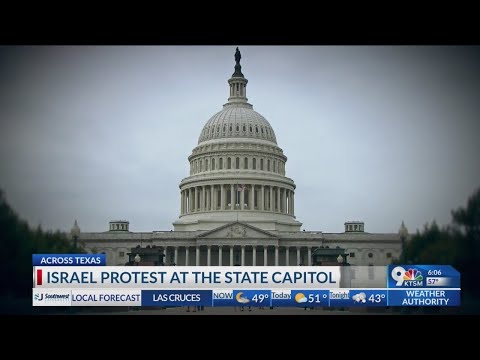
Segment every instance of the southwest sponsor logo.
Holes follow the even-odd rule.
[[[32,306],[70,306],[72,299],[71,294],[71,290],[61,290],[63,289],[55,290],[41,290],[33,289],[33,301]]]

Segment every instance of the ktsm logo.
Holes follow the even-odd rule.
[[[407,272],[402,266],[398,266],[393,269],[391,273],[392,279],[396,281],[396,286],[402,286],[414,287],[423,285],[423,277],[421,271],[414,269],[409,269]]]

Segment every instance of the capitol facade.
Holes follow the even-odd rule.
[[[360,221],[346,221],[344,233],[328,233],[320,231],[304,231],[295,214],[295,182],[285,174],[287,157],[279,146],[272,125],[247,102],[247,80],[243,74],[240,63],[241,55],[237,47],[234,72],[228,82],[228,100],[224,107],[207,121],[200,134],[197,145],[189,156],[190,174],[180,181],[180,216],[173,224],[175,230],[146,232],[130,232],[128,220],[110,221],[107,232],[80,232],[76,222],[72,234],[88,253],[106,253],[107,265],[123,265],[129,261],[128,255],[136,247],[160,248],[165,255],[166,265],[213,266],[231,265],[252,266],[283,266],[312,265],[312,252],[318,249],[343,249],[351,265],[385,265],[401,255],[402,242],[409,235],[403,223],[398,233],[365,233],[364,223]]]

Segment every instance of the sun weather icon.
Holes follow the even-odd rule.
[[[422,281],[423,279],[423,277],[421,271],[414,269],[409,269],[409,270],[405,272],[403,279],[406,280],[411,280]]]
[[[238,294],[237,292],[236,298],[237,302],[244,304],[249,303],[247,302],[251,302],[250,301],[247,297],[243,296],[243,292],[239,292]]]
[[[297,293],[295,296],[295,301],[298,303],[306,303],[308,301],[304,294],[302,293]]]

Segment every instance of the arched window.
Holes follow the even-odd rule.
[[[244,159],[244,169],[248,169],[248,159],[246,156]]]
[[[256,125],[256,129],[255,127],[256,131],[256,133],[260,132],[258,131],[258,127]]]
[[[247,126],[243,125],[243,132],[246,132],[246,127]]]
[[[264,160],[262,157],[260,160],[260,170],[262,170],[263,172],[264,166]]]
[[[215,158],[212,158],[211,167],[213,168],[210,170],[215,170]]]
[[[231,157],[227,158],[227,169],[231,169],[231,158],[229,158]]]
[[[274,159],[273,164],[273,172],[276,172],[276,162]]]
[[[236,169],[240,169],[240,159],[238,156],[236,159]]]
[[[230,125],[229,130],[231,133],[232,131],[232,125]]]
[[[256,158],[253,158],[252,168],[255,170],[256,170]]]
[[[236,128],[237,133],[239,130],[239,126],[237,123]]]
[[[261,130],[262,136],[264,134],[264,130],[262,126],[261,128]]]
[[[225,134],[226,130],[226,125],[224,125],[223,127],[223,131]]]
[[[252,126],[250,125],[249,127],[249,131],[252,132],[253,132]]]
[[[268,158],[267,163],[267,171],[270,171],[270,161]]]
[[[223,158],[220,158],[219,161],[219,169],[222,170],[223,168]]]
[[[200,160],[199,167],[199,172],[201,172],[203,168],[203,162],[204,161]]]

